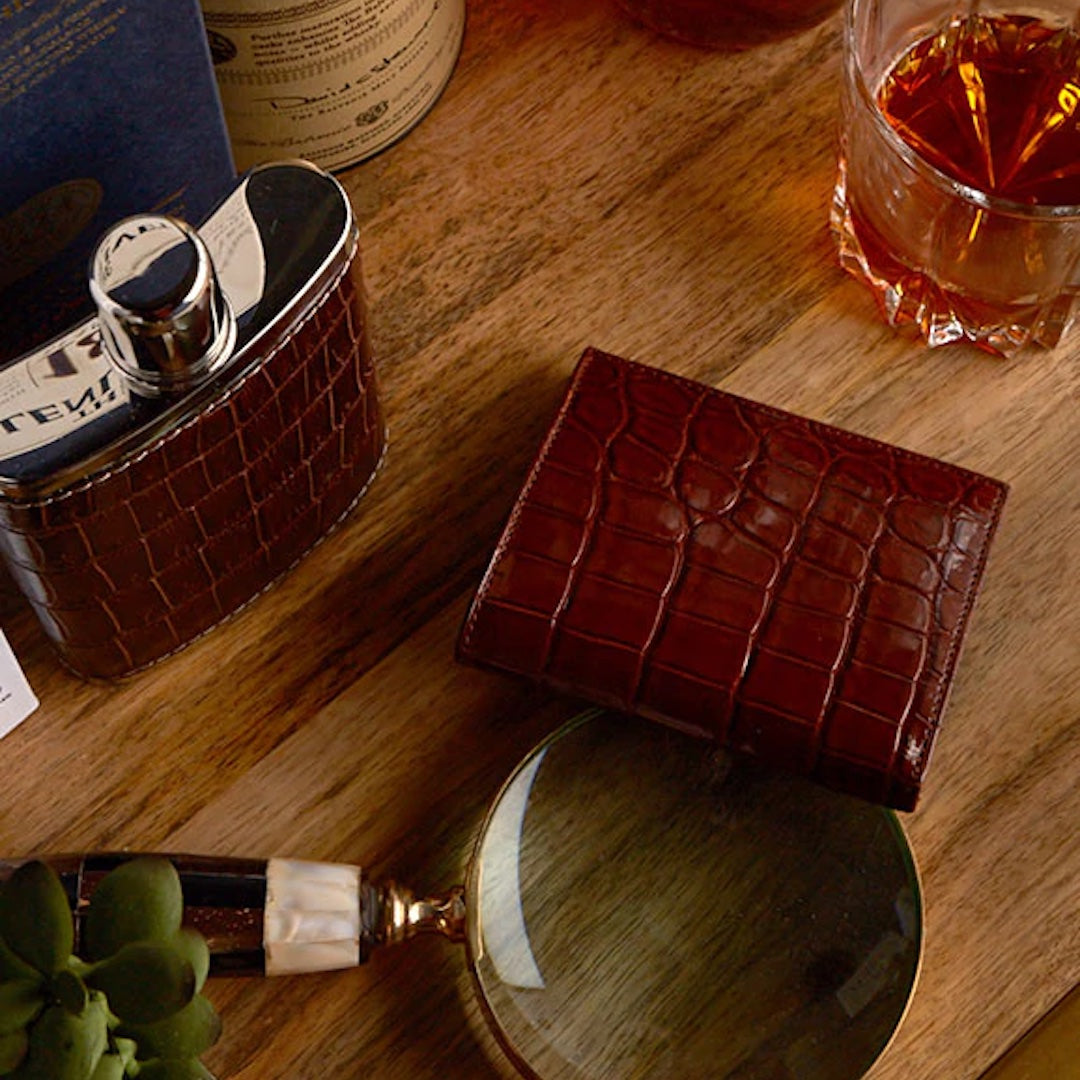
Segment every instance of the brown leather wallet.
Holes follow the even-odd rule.
[[[716,390],[656,369],[590,349],[585,353],[498,543],[457,644],[459,658],[534,679],[607,706],[659,720],[848,793],[908,811],[916,804],[991,539],[1007,490],[1004,484],[961,468]]]

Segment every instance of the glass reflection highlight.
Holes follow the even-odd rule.
[[[544,989],[544,981],[531,949],[521,899],[520,865],[522,829],[533,783],[546,755],[545,749],[525,764],[507,785],[492,812],[480,845],[476,895],[484,920],[478,947],[480,955],[492,964],[497,978],[508,987],[524,989]]]

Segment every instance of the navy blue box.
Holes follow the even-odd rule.
[[[88,258],[98,237],[109,225],[128,214],[151,211],[174,214],[197,225],[234,183],[235,172],[198,0],[0,0],[0,364],[22,354],[89,314],[91,307],[86,283]]]

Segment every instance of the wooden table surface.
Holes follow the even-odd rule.
[[[120,685],[88,684],[62,670],[27,611],[5,610],[4,626],[42,705],[0,744],[0,850],[7,854],[117,847],[352,861],[434,891],[460,879],[484,807],[521,753],[576,706],[498,675],[456,665],[452,649],[467,603],[575,360],[589,344],[1000,477],[1012,485],[920,808],[904,820],[926,888],[924,970],[909,1013],[874,1080],[965,1080],[979,1076],[1080,981],[1080,680],[1076,680],[1080,624],[1080,343],[1003,362],[964,347],[933,352],[881,325],[868,292],[836,268],[826,222],[834,169],[839,67],[839,19],[740,55],[699,51],[659,39],[623,18],[610,0],[472,0],[463,55],[448,90],[424,122],[396,146],[342,176],[359,214],[374,338],[392,440],[384,470],[351,518],[289,576],[239,616],[181,654]],[[375,956],[365,968],[335,975],[213,983],[210,993],[225,1018],[224,1037],[206,1060],[222,1080],[335,1077],[483,1078],[504,1075],[471,997],[464,950],[427,938]]]

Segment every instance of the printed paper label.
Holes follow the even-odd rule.
[[[214,64],[237,167],[243,170],[266,160],[302,157],[332,171],[353,164],[389,145],[415,124],[439,96],[455,65],[465,25],[465,0],[302,0],[269,4],[264,0],[202,0]]]
[[[21,668],[5,636],[0,630],[0,738],[10,732],[38,707],[39,702],[29,685]]]

